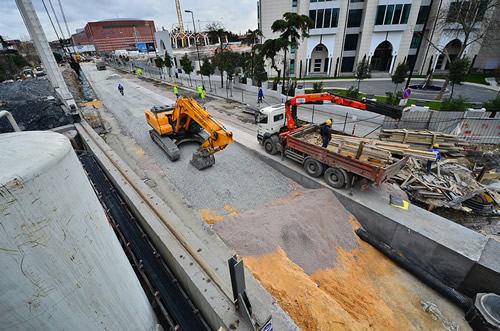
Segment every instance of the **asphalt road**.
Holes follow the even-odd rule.
[[[234,211],[243,211],[267,204],[279,199],[295,188],[294,184],[275,170],[263,163],[236,143],[231,144],[224,150],[215,154],[216,163],[213,167],[200,171],[193,167],[189,162],[192,154],[196,149],[197,145],[193,144],[183,144],[180,149],[182,155],[178,161],[172,163],[163,152],[151,139],[149,135],[150,128],[147,123],[143,112],[155,105],[169,104],[173,103],[174,94],[169,91],[159,92],[158,88],[151,90],[141,85],[145,83],[133,75],[127,74],[120,77],[118,72],[110,68],[104,71],[97,71],[94,65],[82,65],[83,70],[99,98],[103,103],[106,111],[114,117],[119,125],[121,133],[135,140],[139,148],[137,154],[144,154],[153,159],[164,174],[177,188],[197,211],[207,210],[216,215],[227,215]],[[124,86],[124,96],[120,95],[117,87],[119,83]]]

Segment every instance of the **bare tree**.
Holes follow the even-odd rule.
[[[214,58],[219,57],[217,58],[222,59],[223,51],[227,46],[228,40],[228,36],[229,32],[225,30],[224,26],[221,23],[215,22],[214,23],[207,25],[206,29],[210,38],[212,38],[214,43],[219,43],[219,45],[215,51]],[[221,88],[223,88],[223,62],[216,60],[217,66],[220,71],[221,77]],[[224,43],[224,36],[226,39],[226,43]]]
[[[484,46],[488,46],[500,31],[500,21],[497,16],[500,12],[500,0],[458,0],[451,3],[449,8],[445,10],[439,10],[435,17],[430,19],[435,21],[435,25],[434,29],[454,39],[462,41],[455,58],[459,59],[462,58],[467,47],[474,43],[480,43]],[[419,34],[436,50],[445,57],[449,64],[453,60],[447,50],[446,45],[440,46],[433,42],[425,33]],[[449,82],[449,76],[447,76],[439,94],[436,100],[441,100]]]

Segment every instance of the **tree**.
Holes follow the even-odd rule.
[[[258,50],[258,48],[255,44],[257,43],[259,37],[263,37],[263,36],[262,32],[258,29],[254,29],[256,30],[248,30],[244,43],[252,46],[251,51],[249,55],[248,62],[249,66],[245,65],[245,67],[250,70],[246,70],[246,73],[248,77],[254,78],[254,63],[255,55]]]
[[[203,75],[208,76],[210,88],[211,88],[210,74],[211,75],[213,75],[215,73],[215,69],[214,65],[210,62],[208,58],[204,57],[206,58],[203,58],[203,63],[200,69],[200,73]]]
[[[500,9],[500,0],[458,0],[451,3],[449,9],[445,10],[440,10],[434,18],[435,24],[434,30],[440,32],[434,35],[446,35],[452,39],[459,39],[461,42],[456,58],[461,60],[466,49],[473,43],[481,43],[484,47],[492,44],[500,32],[500,20],[495,15]],[[447,59],[448,63],[452,64],[452,60],[445,46],[436,45],[427,34],[423,33],[421,35],[430,45]],[[436,99],[441,100],[450,80],[449,74],[447,76],[440,92]]]
[[[487,102],[483,103],[483,106],[487,111],[496,112],[500,111],[500,96],[498,96],[494,99],[491,99]]]
[[[395,91],[394,89],[394,94],[396,94],[397,89],[398,85],[404,82],[407,76],[407,72],[409,71],[409,66],[405,63],[402,63],[398,64],[395,70],[393,75],[391,76],[392,80],[393,83],[396,84]]]
[[[158,56],[155,59],[155,63],[156,67],[160,68],[160,69],[164,66],[164,62],[162,58]]]
[[[227,78],[229,82],[232,82],[232,78],[233,79],[237,69],[241,64],[241,55],[238,53],[230,51],[225,51],[222,56],[222,60],[224,64],[224,68],[227,74]]]
[[[270,39],[266,40],[263,44],[257,46],[260,53],[266,58],[271,60],[271,67],[277,71],[278,77],[278,81],[280,80],[281,72],[278,68],[277,63],[278,58],[278,54],[288,43],[287,41],[280,38],[281,39]]]
[[[191,82],[190,73],[192,73],[194,71],[194,67],[191,61],[188,57],[187,54],[184,54],[180,61],[183,69],[188,75]]]
[[[456,99],[446,99],[441,103],[441,107],[440,110],[443,111],[465,111],[467,108],[467,99],[465,98],[460,97]]]
[[[222,57],[222,55],[224,48],[223,40],[225,36],[227,41],[227,39],[228,33],[220,23],[213,23],[208,25],[207,26],[207,30],[209,37],[219,42],[219,46],[215,51],[215,58],[220,53]],[[221,88],[223,88],[223,63],[219,61],[217,66],[220,71],[221,77]]]
[[[314,27],[314,21],[309,17],[305,15],[300,15],[296,13],[288,12],[283,14],[283,18],[278,20],[274,21],[271,27],[273,32],[281,32],[280,38],[287,42],[282,45],[282,50],[284,51],[283,72],[283,92],[285,87],[286,71],[286,54],[289,46],[297,48],[298,44],[298,39],[302,39],[309,36],[308,31]]]
[[[360,86],[360,81],[368,78],[371,78],[371,70],[368,62],[366,58],[366,55],[364,55],[363,59],[358,63],[355,74],[356,80],[358,81],[358,85],[357,88],[359,92]]]
[[[255,79],[256,80],[259,87],[262,86],[262,82],[268,80],[267,72],[265,68],[265,63],[264,58],[261,54],[257,54],[255,57],[254,69],[253,74],[253,79]]]
[[[449,68],[449,72],[448,76],[449,80],[452,85],[452,89],[450,99],[453,97],[454,88],[455,84],[461,85],[466,78],[468,74],[471,62],[467,57],[460,59],[456,59],[452,61]]]
[[[164,64],[166,68],[167,66],[169,73],[170,76],[171,74],[171,69],[173,66],[173,62],[172,58],[168,52],[166,51],[165,50],[164,60]]]

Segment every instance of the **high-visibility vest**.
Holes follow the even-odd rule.
[[[198,88],[198,92],[201,93],[202,93],[203,88],[199,85]]]
[[[174,93],[177,94],[178,94],[178,88],[174,86]]]
[[[204,99],[205,99],[205,94],[207,93],[203,90],[201,93],[201,98]]]

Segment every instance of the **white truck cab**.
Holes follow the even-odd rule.
[[[265,148],[268,153],[273,154],[277,152],[277,144],[279,140],[279,135],[280,131],[285,125],[285,112],[286,112],[284,103],[263,108],[259,111],[258,118],[258,123],[257,138],[260,144],[263,144]]]

